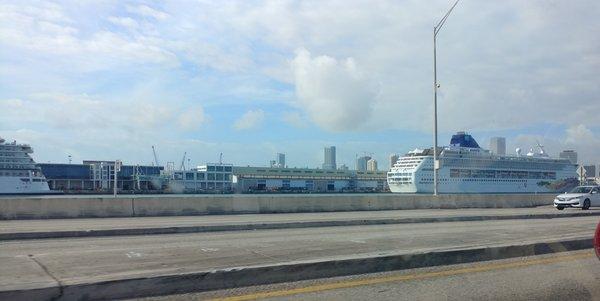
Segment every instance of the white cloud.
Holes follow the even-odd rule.
[[[139,5],[135,6],[129,5],[126,8],[127,11],[133,13],[140,15],[154,18],[158,20],[164,20],[168,18],[169,16],[170,15],[164,12],[150,7],[146,5]]]
[[[244,114],[233,124],[233,128],[237,130],[246,130],[255,128],[261,125],[265,118],[265,114],[263,110],[259,109],[255,110],[249,110]]]
[[[111,23],[125,27],[129,29],[135,29],[139,27],[139,23],[135,20],[131,18],[127,17],[118,17],[112,16],[107,19],[111,22]]]
[[[307,122],[308,122],[299,112],[295,111],[290,111],[288,112],[284,112],[282,115],[282,121],[283,121],[288,124],[297,128],[303,128],[307,127]]]
[[[178,120],[178,124],[181,129],[188,131],[197,130],[202,124],[206,122],[206,117],[203,108],[199,106],[195,106],[186,110],[179,115]]]
[[[260,103],[277,103],[277,110],[299,111],[279,118],[290,124],[313,123],[329,131],[379,131],[391,128],[429,133],[431,125],[432,80],[431,27],[448,7],[448,0],[437,0],[426,3],[417,0],[364,2],[322,1],[226,1],[166,2],[148,5],[128,5],[110,1],[70,5],[41,1],[9,1],[0,4],[0,75],[1,83],[0,100],[0,121],[3,126],[27,128],[26,119],[36,130],[81,128],[91,131],[105,124],[119,125],[126,130],[111,129],[109,134],[136,137],[145,128],[158,132],[164,127],[176,132],[182,131],[196,119],[182,109],[190,97],[198,97],[203,106],[241,105],[258,108]],[[440,82],[439,119],[441,131],[519,129],[547,124],[572,131],[570,143],[566,132],[556,139],[557,149],[575,142],[575,137],[597,133],[597,113],[600,109],[597,72],[600,68],[600,41],[597,37],[596,15],[600,8],[599,1],[531,1],[509,0],[504,2],[484,1],[460,2],[438,38],[438,73]],[[164,89],[160,96],[130,97],[132,87],[148,81]],[[37,92],[65,95],[73,99],[67,104],[30,97]],[[129,107],[142,107],[142,112],[130,112]],[[295,49],[309,49],[314,55],[302,51],[295,53]],[[18,119],[7,115],[7,111],[16,112]],[[122,114],[106,108],[122,108]],[[265,107],[264,115],[272,113]]]
[[[302,49],[298,51],[292,63],[292,67],[295,77],[296,94],[299,108],[304,109],[315,123],[327,130],[334,131],[349,131],[359,129],[371,117],[372,105],[376,100],[376,94],[368,79],[363,75],[352,58],[338,61],[337,59],[325,55],[314,57],[306,50]]]
[[[582,124],[580,124],[568,128],[566,131],[567,135],[566,142],[569,143],[588,143],[595,144],[599,142],[592,131]]]
[[[600,164],[600,158],[597,150],[600,149],[600,135],[596,134],[587,126],[583,124],[578,124],[566,128],[563,137],[532,135],[521,135],[517,136],[514,142],[508,141],[509,147],[506,152],[512,153],[517,146],[526,151],[533,147],[535,149],[538,142],[542,144],[550,155],[557,157],[560,151],[568,149],[574,149],[578,154],[578,160],[580,164]]]
[[[37,65],[48,64],[53,64],[56,68],[79,71],[87,71],[106,70],[125,65],[145,63],[154,64],[169,67],[175,67],[179,64],[177,56],[165,47],[165,40],[150,35],[138,34],[130,36],[121,32],[107,31],[101,27],[89,32],[82,33],[78,26],[83,27],[83,24],[78,24],[68,17],[64,7],[56,5],[51,6],[50,12],[46,12],[26,6],[10,5],[0,5],[0,46],[29,57],[27,63],[36,62],[33,58],[39,60]],[[131,28],[138,27],[138,22],[131,18],[107,17],[110,22]],[[23,56],[18,56],[11,59],[18,59]]]

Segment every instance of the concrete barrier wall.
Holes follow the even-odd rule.
[[[254,213],[287,213],[349,211],[414,209],[497,208],[531,207],[552,204],[554,195],[544,194],[458,194],[434,196],[428,195],[368,194],[330,194],[316,195],[171,195],[149,196],[120,196],[116,198],[109,196],[63,196],[41,197],[0,197],[0,219],[80,218],[87,217],[173,216],[182,215],[231,214]]]

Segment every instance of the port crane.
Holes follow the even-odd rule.
[[[185,163],[187,152],[184,152],[180,167],[180,170],[184,170],[186,169],[185,167]]]
[[[156,146],[152,145],[152,149],[154,158],[154,162],[156,166],[160,166],[158,160],[156,152],[155,147]]]

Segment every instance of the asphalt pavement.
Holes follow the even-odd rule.
[[[291,263],[315,261],[337,261],[346,259],[441,250],[455,250],[467,248],[508,244],[520,244],[531,241],[547,241],[569,237],[590,238],[600,218],[594,216],[569,218],[409,224],[314,228],[157,235],[10,241],[0,243],[0,266],[11,273],[0,273],[0,291],[19,290],[29,288],[72,285],[181,274],[203,271],[228,270],[251,266],[270,266]]]
[[[266,299],[273,300],[430,300],[600,300],[600,262],[590,249],[581,251],[481,262],[466,264],[414,269],[382,273],[367,274],[249,287],[198,293],[193,293],[136,299],[138,301],[222,300],[227,301],[258,300]]]
[[[3,234],[18,233],[43,233],[78,231],[89,231],[143,229],[156,229],[243,225],[264,225],[285,223],[290,224],[295,223],[297,228],[302,224],[312,223],[316,226],[321,226],[317,223],[330,222],[333,226],[341,224],[334,222],[355,221],[378,221],[387,220],[391,223],[400,222],[432,221],[458,217],[473,218],[487,217],[492,218],[537,218],[562,217],[575,214],[580,215],[600,215],[600,208],[594,208],[587,211],[572,209],[559,211],[551,206],[529,208],[447,209],[397,210],[336,212],[308,213],[249,214],[228,215],[178,216],[152,217],[96,218],[54,219],[20,220],[0,220],[0,241]],[[159,234],[157,233],[147,232],[146,234]]]

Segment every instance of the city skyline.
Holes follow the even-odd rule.
[[[0,6],[3,17],[0,23],[0,137],[33,145],[38,162],[76,162],[86,159],[109,160],[121,159],[133,163],[152,163],[152,144],[164,160],[177,162],[186,151],[192,165],[218,161],[221,152],[225,162],[240,165],[264,165],[279,152],[287,153],[287,166],[321,166],[323,145],[337,145],[337,165],[354,166],[355,155],[370,151],[379,163],[387,162],[388,155],[431,146],[431,29],[440,12],[447,9],[447,0],[428,3],[384,1],[377,5],[359,4],[351,6],[327,2],[232,2],[225,4],[198,3],[184,6],[171,2],[112,1],[77,5],[59,1],[7,1]],[[565,149],[577,149],[581,164],[600,162],[600,129],[595,114],[600,108],[595,75],[600,63],[597,42],[587,38],[595,33],[594,14],[600,4],[595,2],[553,3],[511,1],[504,3],[464,2],[439,40],[439,79],[440,145],[445,145],[455,131],[468,131],[485,147],[491,137],[506,136],[509,155],[517,147],[527,150],[540,141],[553,157]],[[335,12],[335,23],[330,17]]]

